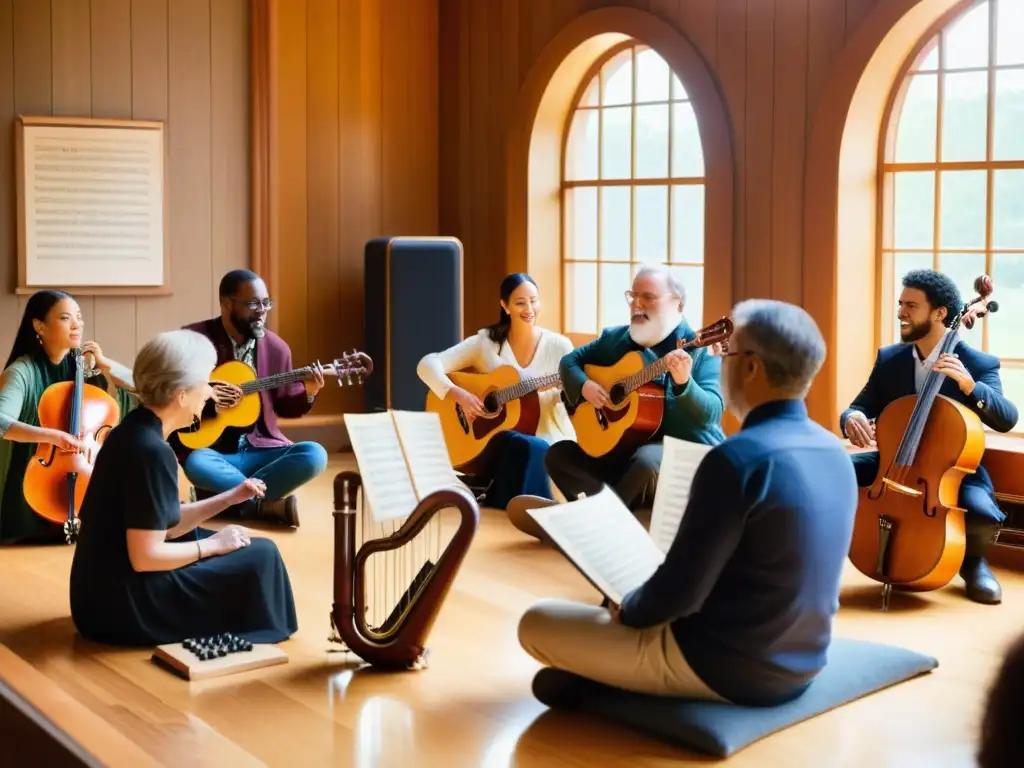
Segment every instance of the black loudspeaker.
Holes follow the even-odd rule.
[[[417,364],[424,355],[443,350],[462,341],[463,311],[462,265],[463,247],[459,239],[448,237],[385,237],[368,240],[365,249],[365,323],[366,351],[375,363],[373,373],[364,383],[366,413],[389,409],[423,411],[428,390],[416,374]]]

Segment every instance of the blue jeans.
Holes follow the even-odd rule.
[[[327,453],[322,446],[314,442],[302,442],[287,446],[260,448],[254,447],[243,440],[237,453],[221,453],[208,448],[192,451],[183,465],[185,475],[196,488],[216,494],[232,489],[248,478],[261,479],[266,485],[265,499],[272,500],[283,498],[321,473],[327,465]]]
[[[537,496],[547,499],[553,498],[549,479],[544,464],[544,457],[550,445],[541,438],[506,430],[493,438],[489,447],[494,453],[493,463],[487,473],[493,480],[485,500],[486,506],[504,510],[512,498],[521,494]]]

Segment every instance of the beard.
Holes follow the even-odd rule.
[[[251,320],[248,318],[241,318],[237,316],[232,316],[232,324],[243,337],[249,339],[260,339],[264,337],[265,333],[265,324],[263,319]]]
[[[900,329],[901,340],[905,343],[913,343],[927,336],[930,331],[932,326],[930,322],[915,324],[912,323],[906,327],[901,326]]]
[[[635,313],[631,319],[629,334],[634,341],[641,346],[647,348],[654,346],[666,338],[680,323],[682,319],[682,313],[673,309],[666,309],[657,314],[653,314],[642,310]]]

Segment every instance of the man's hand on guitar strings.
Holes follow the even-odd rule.
[[[212,397],[215,403],[218,412],[234,407],[240,402],[242,395],[242,391],[238,386],[222,381],[213,381],[211,384],[213,394]]]
[[[592,380],[588,380],[583,385],[582,390],[582,394],[585,400],[595,408],[602,408],[606,406],[610,403],[610,398],[608,393],[603,387]]]
[[[693,360],[685,350],[675,349],[668,353],[664,358],[667,367],[675,384],[682,386],[689,380],[692,368]]]

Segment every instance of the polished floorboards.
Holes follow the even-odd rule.
[[[290,572],[299,615],[300,632],[282,646],[291,658],[287,665],[189,684],[150,663],[150,651],[111,649],[78,639],[69,616],[67,585],[72,553],[69,547],[0,548],[0,642],[67,694],[161,764],[169,766],[481,766],[686,766],[715,762],[601,722],[546,711],[531,695],[530,683],[539,666],[517,645],[516,625],[525,608],[546,595],[599,603],[597,594],[558,553],[518,533],[500,511],[484,509],[479,532],[434,627],[427,670],[389,674],[358,670],[358,661],[328,641],[332,600],[333,532],[331,482],[337,471],[354,466],[350,456],[333,457],[327,472],[299,493],[302,527],[295,532],[259,531],[277,541]],[[889,613],[879,612],[879,589],[849,568],[845,577],[836,634],[903,645],[939,657],[940,667],[930,675],[878,693],[769,737],[734,756],[728,765],[842,767],[971,766],[985,688],[1006,645],[1024,628],[1024,575],[999,570],[1005,593],[1002,606],[981,606],[964,599],[959,580],[942,591],[923,595],[895,595]]]

